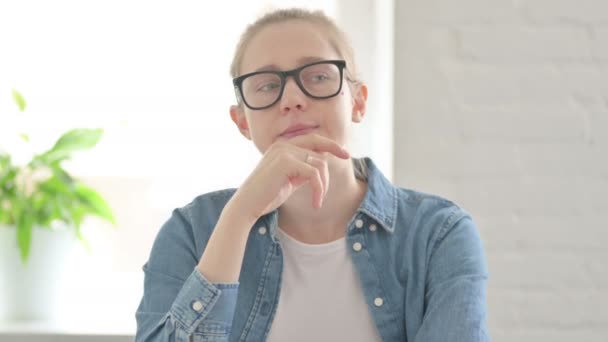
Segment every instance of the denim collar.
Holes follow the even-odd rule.
[[[397,210],[397,189],[381,172],[376,166],[370,158],[362,158],[367,166],[367,176],[368,188],[365,196],[358,210],[359,213],[365,214],[383,227],[388,233],[393,233],[395,229]]]
[[[370,158],[366,157],[362,159],[367,166],[367,179],[368,187],[365,196],[352,220],[348,225],[349,229],[354,228],[353,221],[363,214],[376,222],[389,233],[393,233],[395,229],[397,210],[397,190],[387,178],[383,175]],[[276,210],[263,216],[259,222],[268,226],[273,241],[276,242],[276,231],[278,227],[278,210]]]

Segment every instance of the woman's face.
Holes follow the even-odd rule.
[[[281,99],[271,107],[259,110],[252,110],[245,106],[231,106],[231,117],[246,137],[252,140],[263,154],[269,146],[278,140],[289,139],[300,134],[315,133],[329,138],[345,146],[349,140],[350,124],[360,121],[365,111],[366,90],[364,85],[353,87],[355,94],[351,93],[350,83],[344,79],[342,89],[336,96],[326,99],[316,99],[306,96],[292,77],[288,77]],[[241,75],[262,70],[273,70],[286,71],[320,60],[338,60],[343,59],[330,44],[319,25],[305,21],[292,20],[287,22],[268,25],[255,35],[247,45],[241,65]],[[307,127],[307,130],[293,131],[298,127]]]

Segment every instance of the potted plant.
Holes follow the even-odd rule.
[[[111,208],[99,193],[70,174],[63,166],[63,162],[70,159],[74,152],[90,149],[98,143],[103,133],[101,129],[72,129],[63,134],[51,148],[41,153],[33,154],[28,161],[20,165],[14,162],[11,152],[4,149],[0,138],[0,314],[11,319],[49,319],[53,312],[52,305],[45,301],[55,298],[56,293],[44,293],[53,287],[61,273],[61,253],[65,254],[68,244],[77,239],[86,244],[81,228],[84,220],[88,215],[94,215],[115,225],[115,221]],[[20,93],[13,89],[13,98],[20,112],[24,112],[27,103]],[[24,132],[16,132],[25,144],[29,143],[29,136]]]

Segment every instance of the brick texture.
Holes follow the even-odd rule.
[[[399,185],[441,195],[458,203],[473,215],[484,241],[490,272],[488,296],[490,330],[494,341],[608,341],[608,197],[608,2],[603,0],[432,0],[395,1],[395,180]]]

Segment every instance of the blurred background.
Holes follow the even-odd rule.
[[[116,213],[117,227],[90,219],[83,227],[92,251],[75,246],[58,298],[61,303],[52,323],[28,324],[0,323],[0,340],[30,334],[98,336],[108,341],[127,339],[135,333],[135,312],[143,291],[143,267],[157,232],[175,207],[182,207],[199,194],[226,187],[237,187],[258,162],[259,152],[233,128],[228,111],[235,98],[228,70],[238,37],[248,23],[270,8],[293,6],[323,9],[350,34],[362,76],[369,86],[369,108],[363,124],[358,127],[352,148],[356,156],[370,156],[397,185],[450,198],[474,216],[484,242],[490,271],[488,297],[490,330],[493,341],[608,341],[608,331],[608,141],[608,3],[604,0],[374,0],[280,1],[247,0],[218,2],[110,0],[102,1],[1,1],[0,6],[0,143],[18,154],[47,147],[65,130],[77,127],[103,127],[105,136],[94,150],[74,157],[67,167],[103,194]],[[11,89],[18,89],[28,101],[27,111],[20,114],[12,101]],[[29,148],[15,143],[10,135],[25,129],[31,137]]]

